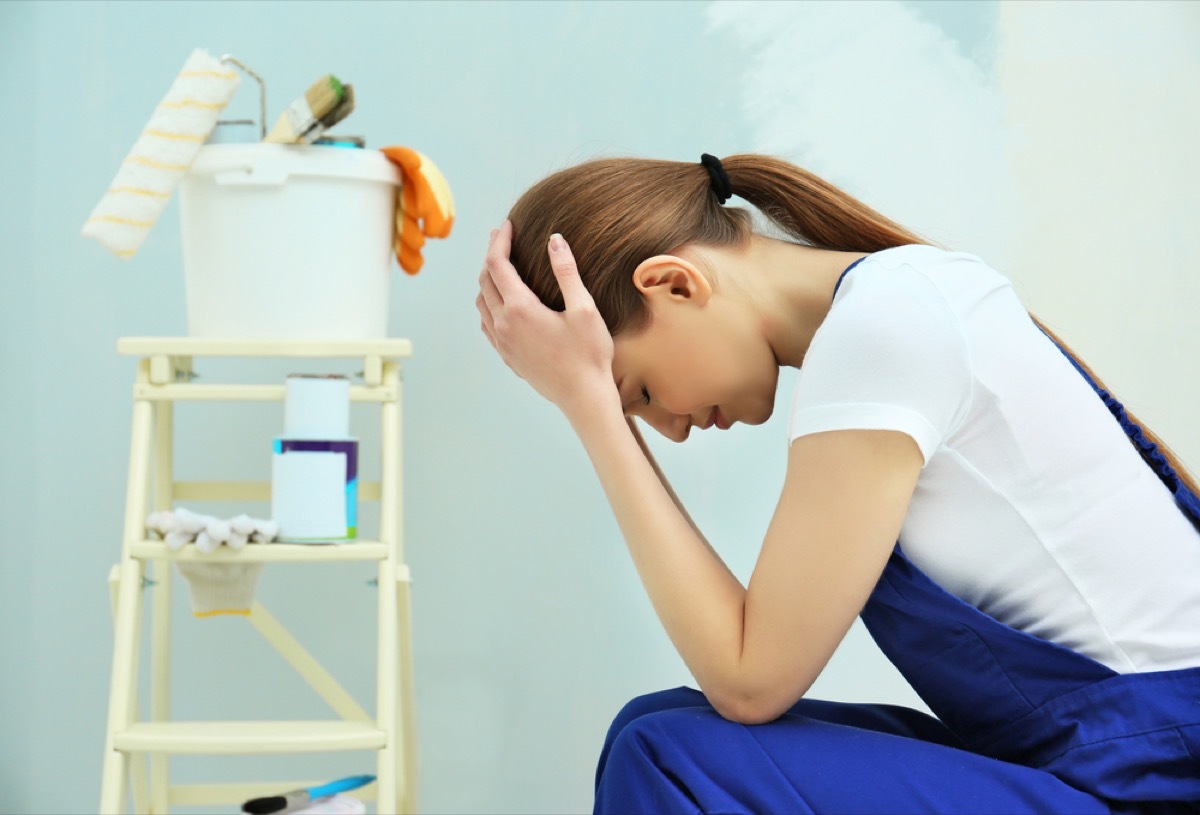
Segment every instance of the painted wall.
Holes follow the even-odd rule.
[[[1121,396],[1189,461],[1200,464],[1200,431],[1188,415],[1200,394],[1189,363],[1200,351],[1192,314],[1200,294],[1188,263],[1200,247],[1194,224],[1200,212],[1200,122],[1189,95],[1200,79],[1200,9],[1188,3],[912,2],[828,3],[0,3],[0,65],[16,91],[3,133],[7,195],[0,201],[4,294],[0,299],[0,451],[5,547],[0,570],[0,813],[93,812],[98,796],[111,641],[106,574],[119,553],[133,362],[115,355],[117,337],[186,333],[178,206],[174,201],[135,260],[117,261],[78,230],[191,48],[236,54],[267,78],[272,113],[329,70],[354,83],[359,107],[340,130],[365,135],[370,145],[409,144],[432,155],[452,183],[460,212],[453,236],[426,249],[427,269],[414,279],[395,272],[391,333],[412,338],[417,353],[406,369],[406,538],[413,579],[423,809],[430,812],[586,812],[595,758],[611,715],[633,694],[690,681],[644,596],[588,465],[566,422],[506,370],[479,331],[473,297],[487,234],[523,189],[549,171],[597,155],[631,154],[682,159],[762,148],[798,160],[932,239],[979,254],[1010,275],[1032,309],[1066,336]],[[781,410],[767,425],[654,449],[693,514],[739,575],[748,577],[782,479],[786,423]],[[179,718],[319,718],[328,711],[241,620],[192,620],[177,581],[174,715]],[[369,568],[268,567],[257,594],[367,704],[374,688]],[[281,409],[188,408],[178,416],[178,470],[182,478],[269,478],[268,442],[282,425]],[[827,698],[921,704],[856,626],[812,693]],[[177,782],[318,776],[371,771],[366,753],[328,757],[174,760]],[[225,361],[200,368],[209,382],[284,375],[287,369]],[[353,420],[368,450],[379,437],[364,406]],[[233,103],[238,114],[256,110],[249,83]]]

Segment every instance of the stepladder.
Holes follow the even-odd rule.
[[[412,355],[408,340],[297,340],[189,338],[121,338],[117,353],[136,357],[132,425],[120,559],[108,575],[115,623],[99,812],[104,813],[168,813],[172,807],[199,806],[233,813],[243,801],[312,786],[326,779],[277,779],[246,783],[172,783],[172,755],[281,754],[373,750],[376,781],[352,793],[382,814],[416,812],[417,742],[412,662],[410,574],[403,548],[402,384],[401,363]],[[188,502],[270,501],[270,481],[187,481],[175,479],[175,404],[283,401],[283,379],[255,384],[220,384],[197,380],[196,360],[211,357],[362,361],[362,384],[349,387],[350,401],[379,405],[379,480],[358,482],[358,500],[378,503],[378,538],[322,546],[273,542],[201,552],[191,544],[174,549],[147,531],[146,516]],[[262,603],[255,601],[246,620],[334,712],[323,720],[256,720],[178,721],[171,717],[172,561],[215,563],[296,563],[371,562],[376,564],[377,604],[374,644],[376,695],[373,713],[364,708]]]

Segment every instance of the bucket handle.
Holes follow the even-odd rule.
[[[260,92],[260,116],[259,120],[260,140],[265,140],[266,136],[266,99],[265,82],[259,75],[234,56],[230,54],[225,54],[220,59],[220,63],[231,63],[253,78],[258,83]]]

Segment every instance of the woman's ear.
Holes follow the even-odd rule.
[[[646,298],[662,297],[672,301],[687,301],[694,305],[705,305],[712,294],[712,285],[706,276],[692,263],[675,255],[658,255],[645,260],[633,271],[633,283]]]

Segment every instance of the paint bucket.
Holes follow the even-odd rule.
[[[259,144],[212,144],[203,147],[179,187],[188,332],[193,337],[375,339],[387,336],[394,222],[394,197],[401,176],[393,164],[378,151],[329,147]]]
[[[349,379],[340,375],[293,374],[285,378],[284,435],[275,439],[272,469],[272,519],[279,524],[278,540],[296,543],[339,543],[357,538],[357,500],[358,441],[349,435]]]

